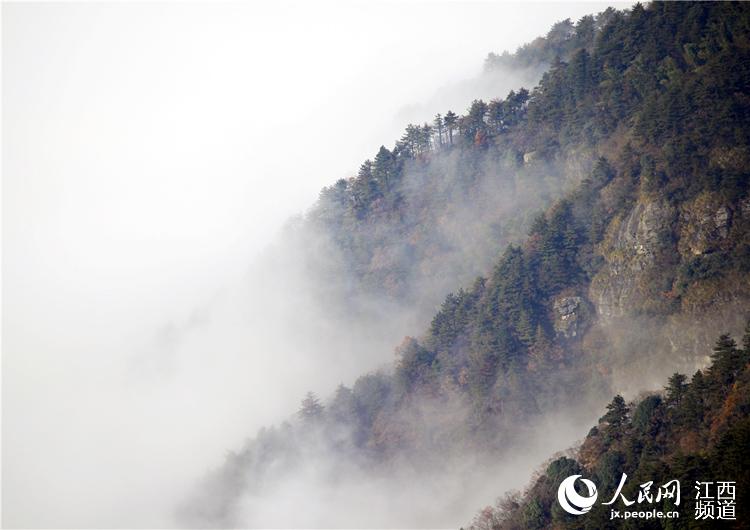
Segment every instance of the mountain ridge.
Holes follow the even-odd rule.
[[[495,507],[487,507],[478,514],[469,528],[473,530],[537,529],[542,528],[617,528],[621,527],[654,528],[747,528],[750,475],[746,467],[750,437],[750,322],[744,333],[741,349],[729,335],[719,337],[713,349],[711,364],[706,369],[697,371],[690,380],[684,374],[674,373],[661,392],[650,393],[635,402],[627,403],[618,394],[606,407],[607,411],[571,455],[554,457],[521,495],[512,492],[499,499]],[[625,474],[626,480],[622,493],[629,502],[638,503],[633,511],[652,509],[680,511],[680,517],[672,519],[631,520],[630,525],[610,518],[610,507],[598,505],[581,517],[568,515],[557,502],[557,490],[564,477],[581,474],[593,478],[608,499]],[[735,488],[730,510],[720,512],[717,506],[701,512],[694,490],[696,481],[706,483],[731,482]],[[649,481],[655,488],[676,480],[680,482],[681,496],[659,502],[660,497],[638,495]]]
[[[426,313],[458,278],[466,285],[444,298],[423,335],[402,341],[393,371],[362,375],[351,388],[342,385],[324,406],[312,395],[296,420],[279,430],[260,433],[208,480],[212,487],[227,493],[216,503],[191,502],[191,517],[233,526],[237,502],[274,477],[269,462],[287,466],[303,457],[308,432],[323,433],[322,445],[369,467],[396,461],[429,462],[446,454],[495,453],[517,440],[515,427],[559,410],[558,403],[600,400],[618,390],[654,388],[669,372],[702,368],[716,325],[736,334],[743,327],[750,300],[750,203],[747,167],[750,160],[750,102],[742,90],[750,85],[750,9],[742,4],[651,4],[608,13],[585,46],[567,51],[569,60],[554,60],[534,91],[512,91],[505,100],[475,101],[464,116],[447,113],[430,126],[410,125],[392,151],[382,146],[373,160],[364,163],[357,176],[326,188],[306,219],[342,257],[353,278],[344,280],[344,293],[379,291],[389,298],[416,304],[423,298]],[[596,18],[578,24],[585,30]],[[510,206],[497,208],[501,196]]]

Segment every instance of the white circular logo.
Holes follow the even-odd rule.
[[[595,484],[591,481],[587,479],[580,479],[588,489],[589,496],[583,496],[577,493],[575,489],[575,481],[582,475],[572,475],[562,481],[558,489],[558,501],[563,509],[567,512],[574,515],[581,515],[587,513],[594,504],[597,498],[597,490]]]

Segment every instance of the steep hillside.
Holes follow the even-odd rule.
[[[506,248],[490,275],[447,297],[423,338],[404,342],[395,376],[407,393],[423,388],[435,394],[448,385],[466,392],[481,411],[515,410],[514,400],[531,410],[539,409],[551,388],[566,388],[550,380],[551,375],[590,369],[623,387],[647,369],[655,379],[674,367],[701,367],[716,322],[736,331],[741,328],[750,292],[747,273],[750,266],[750,204],[747,165],[750,102],[742,89],[750,85],[748,46],[748,8],[741,4],[655,4],[625,13],[610,13],[590,52],[582,47],[567,63],[557,62],[530,95],[517,94],[491,107],[477,101],[460,120],[447,155],[412,127],[397,145],[395,159],[384,149],[355,179],[324,191],[323,203],[337,193],[337,204],[348,213],[349,224],[333,214],[341,246],[351,253],[354,265],[379,286],[397,285],[405,268],[398,259],[425,267],[424,255],[414,260],[415,251],[430,247],[411,244],[415,234],[431,233],[444,211],[429,201],[447,194],[435,186],[436,173],[422,182],[415,197],[380,190],[391,181],[383,161],[406,159],[403,165],[433,164],[447,156],[466,157],[458,167],[472,167],[471,161],[503,153],[515,167],[513,177],[526,183],[537,170],[541,176],[584,152],[597,157],[581,185],[532,222],[523,244]],[[380,240],[380,216],[398,216],[397,228]],[[471,177],[452,180],[482,198],[482,188]],[[473,222],[484,225],[482,200],[475,200]],[[360,220],[375,229],[360,232]],[[402,222],[416,212],[417,221]],[[370,253],[386,261],[379,265]],[[496,170],[491,178],[503,179]]]
[[[382,147],[372,161],[366,161],[357,176],[326,189],[309,217],[333,242],[354,275],[353,287],[423,305],[427,314],[444,291],[470,285],[477,274],[487,275],[507,244],[521,242],[538,210],[589,177],[598,157],[611,173],[599,174],[592,190],[584,185],[575,215],[577,259],[585,274],[576,292],[594,305],[601,324],[618,324],[617,343],[632,344],[632,328],[640,335],[643,314],[660,351],[684,355],[683,361],[698,364],[711,338],[699,331],[684,334],[685,325],[698,315],[723,321],[747,295],[747,285],[730,271],[743,274],[748,252],[746,219],[750,213],[747,197],[747,101],[742,89],[747,86],[746,8],[740,5],[723,6],[658,4],[626,13],[609,12],[573,25],[562,24],[546,38],[505,58],[507,64],[549,56],[552,50],[569,55],[570,61],[554,63],[536,90],[511,94],[504,100],[476,101],[464,116],[440,117],[434,125],[410,126],[392,151]]]
[[[750,308],[750,200],[748,182],[750,158],[750,7],[743,3],[656,3],[604,15],[569,28],[590,36],[564,60],[555,60],[535,90],[510,93],[505,100],[475,101],[462,117],[448,112],[433,125],[410,126],[392,151],[383,147],[355,176],[325,189],[304,226],[318,229],[355,279],[345,281],[349,292],[375,291],[405,302],[432,304],[437,290],[464,280],[464,287],[447,296],[424,333],[399,345],[394,370],[362,375],[351,388],[342,385],[325,405],[309,395],[297,418],[283,427],[262,432],[206,481],[211,495],[198,496],[185,510],[202,523],[236,525],[241,499],[272,487],[275,477],[293,475],[301,461],[332,452],[359,469],[386,469],[406,465],[422,470],[453,457],[503,453],[546,413],[571,414],[567,404],[589,404],[614,392],[633,394],[658,385],[670,372],[703,368],[716,328],[738,333]]]
[[[486,274],[508,243],[523,240],[535,214],[576,186],[590,172],[594,159],[591,150],[583,148],[547,158],[535,157],[535,164],[524,164],[523,152],[496,141],[501,136],[511,135],[525,119],[530,93],[525,89],[485,102],[477,99],[462,117],[449,110],[424,124],[410,124],[391,150],[382,145],[373,158],[364,162],[356,176],[339,181],[321,192],[320,199],[307,216],[309,224],[331,238],[355,278],[355,288],[376,296],[384,296],[410,304],[418,304],[431,314],[446,292],[472,281],[479,274]],[[512,53],[490,54],[486,60],[484,76],[491,85],[495,75],[537,80],[555,59],[570,57],[576,49],[592,47],[598,31],[614,14],[614,9],[596,16],[586,16],[574,25],[569,19],[556,24],[548,34]],[[500,79],[496,80],[497,87],[507,85]]]
[[[707,369],[696,372],[690,380],[683,374],[673,374],[662,392],[651,394],[634,403],[626,404],[621,396],[615,396],[597,426],[592,428],[573,458],[562,456],[552,461],[521,498],[511,493],[499,501],[497,507],[488,507],[476,516],[471,529],[486,530],[556,528],[749,528],[750,472],[746,466],[750,453],[750,325],[747,326],[741,349],[728,335],[721,336],[713,349],[712,363]],[[611,500],[624,474],[628,475],[621,492],[631,504],[630,508],[622,502],[608,506],[597,502],[587,514],[579,516],[566,513],[557,501],[558,486],[567,476],[580,475],[594,480],[602,503]],[[644,511],[652,509],[680,511],[679,518],[643,520],[611,520],[610,509]],[[706,508],[702,511],[698,505],[696,482],[709,483],[714,490],[720,482],[733,482],[734,494],[717,503],[717,491],[709,491],[713,501],[704,502]],[[654,500],[660,487],[674,480],[680,481],[681,497],[658,502]],[[653,494],[638,501],[641,485],[653,482]]]
[[[490,53],[485,62],[485,70],[497,70],[539,68],[546,70],[557,60],[563,60],[568,61],[573,54],[582,48],[591,52],[595,46],[598,33],[616,14],[616,9],[609,8],[599,14],[585,16],[575,23],[569,19],[564,20],[554,24],[545,36],[537,38],[521,47],[513,53],[506,51],[500,54]]]

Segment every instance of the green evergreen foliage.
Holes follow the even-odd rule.
[[[738,371],[744,367],[743,358],[743,353],[737,348],[737,344],[728,334],[724,334],[718,339],[711,355],[712,365],[711,370],[714,377],[722,386],[733,381],[736,378]]]
[[[429,125],[410,124],[392,148],[383,147],[352,176],[324,189],[307,219],[329,237],[346,262],[357,286],[413,303],[420,301],[412,286],[447,277],[451,286],[424,333],[401,343],[393,372],[366,373],[350,389],[341,386],[325,409],[315,398],[302,407],[302,418],[316,418],[344,437],[335,439],[336,447],[381,459],[390,451],[414,449],[412,425],[401,416],[424,395],[441,404],[456,399],[472,412],[451,417],[440,446],[462,451],[502,447],[519,421],[533,422],[536,413],[607,391],[606,365],[582,338],[591,323],[582,318],[580,333],[574,337],[561,332],[556,302],[577,296],[586,307],[593,279],[601,269],[608,235],[622,223],[637,202],[648,196],[676,209],[709,193],[721,197],[727,209],[725,235],[720,245],[698,255],[678,252],[675,232],[664,256],[653,256],[658,275],[638,277],[654,320],[664,317],[684,303],[701,302],[728,287],[720,281],[750,272],[750,97],[750,6],[740,3],[656,3],[555,24],[549,34],[512,54],[489,56],[485,67],[550,65],[537,88],[510,92],[505,99],[475,100],[463,116],[447,110]],[[566,457],[553,462],[520,503],[507,501],[508,514],[494,518],[502,528],[606,528],[606,514],[595,511],[573,522],[554,500],[561,478],[587,471],[604,487],[614,488],[623,471],[636,480],[678,478],[686,482],[711,476],[736,479],[750,493],[746,465],[748,441],[750,324],[739,348],[729,336],[722,336],[713,351],[711,368],[687,377],[674,373],[661,396],[650,396],[633,407],[618,395],[582,445],[580,462]],[[261,434],[241,454],[232,456],[223,472],[229,489],[242,481],[230,467],[261,462],[264,456],[300,452],[293,439],[305,428],[295,425]],[[440,231],[441,220],[455,216],[459,205],[468,205],[472,215],[460,219],[493,258],[480,267]],[[561,181],[559,168],[570,152],[582,153],[592,161],[578,185]],[[518,203],[504,215],[492,216],[499,198]],[[504,191],[486,200],[487,186]],[[750,498],[737,506],[750,509]]]
[[[651,520],[647,528],[742,528],[750,515],[750,470],[746,464],[750,455],[750,364],[746,361],[740,366],[733,364],[730,372],[724,366],[728,358],[735,359],[736,346],[729,336],[723,335],[718,339],[711,367],[696,373],[689,385],[681,374],[675,374],[669,379],[664,396],[650,395],[635,405],[632,422],[628,422],[628,406],[620,395],[607,406],[607,412],[600,421],[607,424],[591,430],[578,451],[579,459],[562,458],[554,460],[514,506],[497,508],[499,513],[487,512],[488,519],[499,522],[492,529],[525,528],[525,521],[537,528],[610,528],[609,507],[596,504],[589,513],[579,518],[567,514],[560,509],[556,499],[556,490],[563,478],[576,474],[590,476],[597,486],[601,498],[614,492],[624,472],[628,477],[623,493],[629,500],[637,500],[638,485],[650,481],[656,486],[678,479],[682,489],[681,504],[677,506],[667,501],[657,508],[681,511],[679,520]],[[692,492],[696,481],[736,481],[736,522],[709,520],[705,526],[694,518],[695,498]],[[620,435],[606,442],[607,433],[616,426]],[[695,410],[699,402],[701,406],[700,415]]]
[[[402,346],[394,379],[400,396],[418,388],[440,392],[446,384],[467,394],[477,411],[539,409],[550,397],[552,382],[572,379],[590,369],[582,359],[564,356],[574,345],[561,346],[562,339],[555,328],[554,303],[563,294],[584,292],[602,264],[601,246],[610,224],[626,213],[640,194],[654,194],[678,205],[711,190],[721,190],[734,205],[748,196],[747,171],[740,166],[750,148],[747,127],[750,103],[740,88],[750,86],[750,61],[742,61],[750,52],[750,9],[738,4],[675,4],[655,3],[625,11],[612,10],[577,22],[562,21],[545,38],[514,54],[488,58],[488,69],[535,54],[551,65],[536,89],[511,92],[504,100],[473,101],[463,117],[449,111],[435,118],[434,126],[410,125],[392,152],[382,146],[372,163],[366,163],[357,178],[325,190],[317,209],[334,213],[330,226],[355,269],[378,285],[409,286],[408,268],[426,269],[419,248],[435,248],[422,223],[409,224],[408,219],[425,219],[423,211],[435,211],[434,198],[478,188],[481,174],[475,171],[491,157],[518,160],[517,153],[525,153],[523,171],[532,171],[536,160],[555,160],[565,149],[587,149],[597,154],[587,176],[572,193],[526,223],[526,242],[507,245],[487,278],[447,296],[426,333]],[[657,314],[672,311],[691,288],[741,271],[744,258],[729,248],[743,248],[750,226],[738,225],[726,249],[660,263],[659,274],[650,278],[644,310]],[[742,362],[741,350],[725,345],[717,353],[716,369],[731,379]],[[448,188],[430,188],[438,180],[432,170],[451,156],[462,168]],[[684,422],[699,421],[703,404],[691,400],[684,412]],[[676,379],[665,401],[671,406],[687,400]],[[416,196],[403,185],[410,171],[423,176]],[[631,138],[616,150],[604,145],[612,138]],[[374,265],[383,255],[399,257],[388,266]],[[418,233],[424,244],[405,246]],[[653,299],[650,293],[666,293],[664,301]],[[495,413],[480,414],[483,422]]]
[[[680,404],[685,394],[688,387],[687,378],[684,374],[675,373],[668,379],[668,384],[665,390],[666,398],[667,403],[678,405]]]

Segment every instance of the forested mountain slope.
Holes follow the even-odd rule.
[[[447,291],[472,281],[477,274],[488,272],[507,244],[523,239],[535,214],[578,184],[589,172],[593,163],[592,152],[583,150],[545,159],[537,157],[534,164],[523,164],[523,152],[495,142],[499,136],[508,134],[526,118],[529,90],[523,89],[486,102],[477,99],[463,117],[448,109],[427,123],[409,125],[404,134],[391,150],[382,145],[370,160],[366,160],[355,177],[340,180],[322,191],[319,200],[306,217],[309,224],[331,237],[355,278],[355,287],[375,296],[386,296],[411,304],[422,304],[431,313]],[[595,16],[588,16],[573,24],[569,19],[556,24],[548,34],[510,54],[489,54],[485,62],[484,82],[505,85],[496,75],[537,81],[555,59],[570,57],[576,49],[592,47],[596,33],[614,14],[614,9]]]
[[[742,4],[656,4],[623,13],[609,12],[590,52],[583,46],[568,61],[555,63],[532,94],[523,92],[486,104],[477,100],[465,115],[435,130],[411,126],[392,152],[382,147],[373,162],[365,162],[359,175],[325,190],[311,217],[325,225],[363,284],[400,293],[402,287],[420,284],[413,277],[458,277],[477,262],[475,248],[504,252],[489,275],[448,296],[420,344],[436,362],[419,368],[457,381],[460,373],[486,363],[489,381],[512,364],[527,366],[535,349],[549,350],[548,340],[569,353],[579,346],[601,363],[598,369],[606,373],[623,369],[633,361],[648,362],[644,349],[651,350],[653,360],[700,365],[711,340],[711,320],[739,330],[748,293],[750,199],[747,192],[750,61],[748,57],[748,8]],[[553,196],[577,181],[582,183],[541,216],[533,213],[541,195]],[[446,244],[444,219],[458,235]],[[522,243],[503,251],[505,241]],[[521,208],[504,209],[506,200]],[[401,367],[410,365],[408,351]],[[528,226],[523,242],[519,232]]]
[[[471,527],[475,530],[570,528],[602,529],[609,528],[749,528],[750,472],[746,464],[750,455],[750,324],[745,332],[741,347],[728,335],[721,336],[713,349],[711,366],[695,373],[689,381],[685,375],[676,373],[671,376],[662,392],[651,394],[634,403],[626,404],[622,396],[615,396],[597,426],[592,428],[573,458],[562,456],[553,460],[522,497],[510,494],[499,500],[497,506],[484,509],[475,519]],[[628,475],[622,493],[635,509],[679,510],[681,517],[670,520],[610,520],[610,507],[597,503],[585,516],[568,515],[557,502],[557,490],[562,480],[571,475],[582,475],[595,481],[604,503],[611,498],[624,474]],[[696,481],[706,483],[732,482],[734,487],[729,510],[720,510],[715,502],[710,510],[696,511]],[[680,504],[675,504],[676,498],[654,505],[654,495],[638,504],[640,485],[653,481],[653,492],[674,479],[681,483]],[[716,491],[710,491],[710,496],[716,500]]]
[[[492,102],[475,101],[462,117],[448,111],[431,125],[410,125],[392,150],[384,147],[352,177],[325,189],[302,227],[315,230],[344,262],[346,292],[380,291],[390,298],[430,307],[438,289],[465,284],[446,298],[423,334],[402,341],[394,369],[361,376],[350,388],[342,385],[325,405],[309,395],[298,418],[280,428],[262,432],[206,481],[211,495],[200,495],[185,508],[192,520],[224,525],[238,524],[237,506],[314,453],[333,452],[359,469],[383,469],[398,462],[425,468],[449,457],[502,452],[545,412],[562,412],[567,404],[591,403],[615,392],[631,394],[657,386],[670,372],[702,368],[717,328],[735,333],[742,329],[750,304],[750,201],[748,182],[750,155],[750,6],[737,3],[655,3],[580,21],[568,33],[588,35],[549,67],[536,89],[515,92]]]

